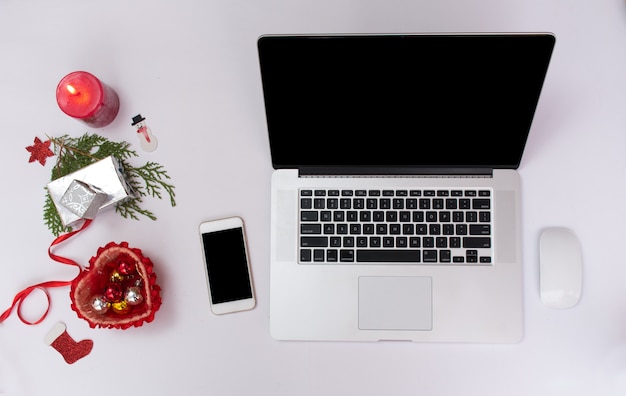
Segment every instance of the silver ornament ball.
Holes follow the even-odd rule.
[[[109,309],[110,308],[110,304],[105,298],[103,295],[96,295],[92,298],[91,302],[91,306],[96,313],[102,314],[106,313]]]
[[[141,290],[140,288],[136,286],[132,286],[127,289],[125,293],[125,299],[129,305],[137,305],[142,303],[144,299],[143,295],[141,294]]]

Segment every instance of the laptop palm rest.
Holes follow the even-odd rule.
[[[359,280],[358,321],[360,329],[369,330],[432,330],[432,277],[361,276]]]

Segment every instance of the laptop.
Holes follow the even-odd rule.
[[[272,164],[271,203],[270,332],[276,340],[339,341],[407,340],[421,342],[517,343],[523,338],[523,305],[520,178],[518,170],[555,42],[552,33],[392,34],[264,35],[257,40]]]

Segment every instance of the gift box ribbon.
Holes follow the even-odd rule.
[[[30,286],[18,293],[15,297],[10,308],[0,315],[0,323],[4,322],[11,314],[13,309],[17,307],[17,315],[22,322],[28,325],[35,325],[40,323],[44,320],[48,313],[50,308],[50,298],[48,288],[70,286],[74,279],[67,281],[49,281]],[[25,319],[21,312],[21,307],[23,302],[33,291],[39,289],[45,293],[47,300],[47,307],[45,311],[39,319],[32,322]],[[52,248],[57,245],[63,242],[82,231],[90,225],[93,220],[87,219],[80,228],[71,232],[61,235],[54,240],[48,249],[48,254],[51,259],[63,264],[75,266],[79,269],[79,275],[82,270],[82,266],[73,260],[52,253]]]

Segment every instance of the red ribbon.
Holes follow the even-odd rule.
[[[35,325],[40,323],[44,320],[48,313],[50,308],[50,297],[47,288],[69,286],[75,278],[69,281],[49,281],[30,286],[18,293],[15,297],[10,308],[0,315],[0,324],[9,317],[13,309],[17,306],[17,315],[22,322],[28,325]],[[24,319],[21,313],[21,307],[24,300],[36,289],[40,289],[46,294],[47,302],[47,307],[45,311],[39,319],[33,322]],[[51,259],[60,263],[75,266],[79,269],[79,275],[83,268],[76,262],[70,259],[56,255],[51,252],[52,247],[59,244],[85,229],[92,221],[91,219],[87,219],[79,229],[73,231],[58,237],[53,241],[48,249],[48,253]]]

